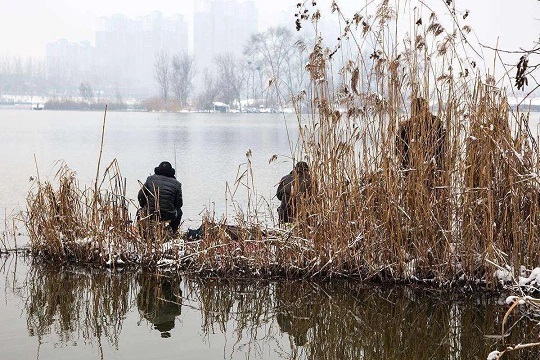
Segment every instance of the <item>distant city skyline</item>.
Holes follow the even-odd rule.
[[[28,8],[17,4],[6,12],[0,13],[0,37],[0,53],[9,53],[10,55],[44,57],[47,43],[63,39],[76,43],[89,41],[95,46],[95,31],[99,26],[99,18],[121,15],[131,19],[136,19],[158,11],[167,17],[179,14],[184,16],[190,33],[194,33],[194,20],[195,14],[208,7],[213,0],[194,0],[182,1],[180,6],[171,5],[170,1],[159,0],[135,5],[124,0],[115,1],[111,3],[100,0],[95,1],[96,7],[77,10],[72,5],[78,1],[50,0],[47,4],[39,2]],[[279,18],[284,23],[294,24],[294,1],[286,0],[277,0],[271,7],[269,2],[254,0],[255,7],[258,12],[257,17],[260,21],[256,30],[261,31],[276,24],[275,17]],[[15,31],[22,40],[18,42],[14,35],[7,36],[8,31],[1,31],[8,28],[12,30],[25,25],[34,27],[36,23],[44,25],[33,34],[28,28],[20,31]],[[192,38],[187,48],[191,54],[194,50]],[[240,3],[249,2],[252,0],[235,0]],[[276,4],[289,4],[285,7],[273,6]],[[271,16],[260,16],[262,12]],[[9,12],[13,12],[13,16],[9,16]],[[30,0],[26,2],[34,2]]]
[[[279,39],[291,50],[297,40],[308,43],[314,39],[314,32],[308,21],[303,22],[302,32],[295,32],[295,14],[298,4],[304,4],[309,14],[317,7],[323,13],[316,26],[323,36],[325,47],[334,48],[345,24],[339,14],[330,10],[331,0],[304,1],[284,0],[192,0],[173,3],[161,0],[142,4],[134,3],[129,6],[125,0],[119,0],[106,6],[104,0],[95,0],[92,8],[84,2],[61,0],[49,0],[48,6],[29,0],[21,0],[0,13],[0,91],[46,92],[60,96],[92,92],[83,90],[87,88],[96,91],[95,95],[120,98],[124,96],[146,97],[156,93],[159,83],[157,76],[158,55],[170,65],[175,55],[178,72],[179,57],[188,54],[194,62],[192,82],[199,93],[217,81],[217,76],[233,76],[220,84],[242,83],[242,90],[230,90],[236,94],[261,94],[265,81],[274,76],[261,62],[273,68],[272,57],[280,58],[280,50],[272,45],[273,31],[279,26],[286,26],[286,36]],[[391,0],[389,5],[394,6],[399,38],[422,29],[416,23],[423,18],[426,24],[433,11],[442,25],[450,34],[457,24],[470,26],[473,30],[466,38],[476,48],[467,57],[473,56],[479,67],[487,70],[494,65],[500,67],[500,63],[491,61],[494,57],[492,48],[511,50],[531,48],[540,35],[540,2],[533,0],[516,0],[513,7],[500,0],[454,0],[456,12],[454,20],[448,16],[454,6],[446,0],[433,0],[429,2]],[[345,17],[351,18],[356,9],[373,27],[378,22],[375,1],[367,7],[355,0],[336,0]],[[284,57],[290,69],[304,69],[303,53],[298,58]],[[288,72],[288,81],[294,89],[301,84],[301,77]],[[515,54],[500,53],[507,64],[516,63]],[[370,51],[374,45],[359,40],[363,51]],[[353,32],[361,39],[363,35],[361,26]],[[256,56],[248,50],[260,46]],[[40,49],[37,56],[25,52]],[[265,45],[257,44],[257,39],[268,41]],[[538,59],[534,55],[530,61],[536,64]],[[477,46],[477,40],[487,47]],[[264,33],[250,39],[257,32]]]
[[[168,16],[175,14],[183,14],[191,31],[193,24],[193,13],[209,0],[187,0],[173,2],[169,0],[154,0],[150,2],[119,0],[112,1],[96,0],[90,2],[78,0],[23,0],[21,1],[9,1],[9,5],[5,5],[0,12],[0,53],[25,57],[30,56],[45,57],[45,43],[64,38],[71,42],[88,41],[95,42],[94,35],[98,17],[120,14],[133,18],[149,14],[157,10]],[[455,0],[456,7],[463,10],[470,9],[470,15],[468,19],[482,43],[494,45],[499,41],[499,45],[506,48],[517,48],[521,46],[529,46],[538,36],[540,25],[540,2],[533,0],[516,0],[511,2],[504,0]],[[294,11],[297,0],[254,0],[259,14],[259,31],[264,30],[270,26],[282,23],[294,25]],[[338,4],[350,15],[363,7],[363,3],[356,0],[337,0]],[[426,3],[437,11],[444,10],[443,0],[433,0]],[[331,0],[318,0],[318,6],[329,14]]]
[[[198,8],[194,14],[193,25],[193,31],[190,37],[193,39],[192,53],[200,71],[211,67],[215,60],[215,58],[218,54],[231,53],[237,56],[242,56],[246,43],[250,36],[259,30],[258,23],[259,19],[257,9],[253,0],[240,2],[219,0],[210,2],[206,6]]]
[[[201,77],[206,70],[213,71],[216,56],[230,52],[236,59],[242,56],[244,47],[250,36],[258,31],[258,13],[253,1],[223,0],[212,0],[205,6],[198,7],[194,16],[192,31],[188,30],[188,25],[183,15],[177,14],[166,16],[159,11],[132,18],[122,14],[101,17],[97,19],[93,43],[87,40],[74,42],[64,38],[47,43],[45,57],[45,77],[56,93],[62,93],[62,89],[74,89],[82,83],[97,86],[110,96],[116,93],[134,96],[149,96],[156,85],[155,80],[157,56],[163,52],[169,60],[174,56],[189,54],[194,58]],[[189,43],[194,43],[190,52]]]

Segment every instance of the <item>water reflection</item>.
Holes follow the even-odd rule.
[[[218,333],[227,334],[230,326],[234,324],[234,337],[238,340],[244,336],[254,341],[247,341],[251,345],[260,339],[269,340],[268,334],[264,331],[270,324],[273,316],[272,311],[271,287],[266,281],[233,281],[210,279],[195,279],[186,282],[186,291],[188,298],[193,299],[200,312],[201,328],[204,335]]]
[[[319,298],[313,287],[306,283],[297,283],[297,286],[288,286],[291,284],[282,283],[278,283],[275,290],[276,300],[276,319],[281,331],[288,334],[292,339],[295,346],[304,346],[308,341],[308,330],[313,329],[316,324],[316,315],[320,310],[320,301],[316,302]]]
[[[56,342],[63,344],[81,339],[90,343],[97,342],[101,350],[101,338],[106,339],[115,349],[119,347],[118,339],[123,327],[122,320],[130,309],[131,276],[120,273],[112,273],[100,271],[79,271],[72,269],[56,269],[40,266],[34,266],[29,268],[25,283],[26,293],[25,309],[27,317],[27,326],[29,335],[37,337],[40,344],[47,335],[53,334],[57,336]]]
[[[160,331],[162,338],[169,338],[171,335],[170,331],[175,327],[175,321],[177,316],[181,315],[182,292],[179,286],[179,278],[176,277],[145,273],[138,276],[138,282],[140,289],[137,298],[137,306],[140,314],[151,323],[154,325],[154,329]]]
[[[80,357],[95,358],[96,348],[99,358],[149,358],[183,356],[193,358],[308,359],[485,359],[490,351],[503,346],[485,335],[498,335],[506,306],[497,305],[493,297],[482,295],[464,297],[427,289],[366,287],[355,282],[337,281],[330,283],[246,281],[234,281],[166,276],[143,272],[116,272],[68,267],[57,269],[44,266],[30,265],[20,268],[13,277],[6,267],[0,267],[5,274],[4,291],[0,291],[0,301],[9,307],[0,313],[0,338],[19,338],[19,342],[34,339],[38,345],[37,357],[60,357],[70,351]],[[513,328],[508,340],[511,344],[534,338],[534,327],[530,324]],[[8,311],[21,313],[27,333],[16,333],[16,326],[4,322]],[[9,344],[0,348],[0,357],[33,358],[23,349],[11,349]],[[536,348],[504,358],[537,359]],[[175,341],[163,341],[169,337]]]

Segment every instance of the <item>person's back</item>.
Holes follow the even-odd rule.
[[[434,162],[435,170],[442,170],[445,150],[446,135],[446,131],[441,121],[438,117],[431,114],[427,100],[420,98],[416,98],[412,101],[411,108],[411,118],[399,123],[396,136],[396,152],[398,159],[398,164],[401,169],[408,169],[412,166],[418,166],[418,163],[412,164],[414,158],[424,163]]]
[[[293,171],[285,176],[281,179],[275,196],[282,202],[278,210],[279,221],[282,223],[286,223],[291,222],[296,219],[298,198],[305,195],[309,194],[311,190],[311,180],[307,163],[303,162],[298,162]]]
[[[140,190],[138,194],[138,200],[141,207],[148,215],[155,215],[159,214],[160,219],[166,221],[171,221],[170,225],[173,231],[176,232],[180,224],[182,213],[181,208],[183,204],[181,183],[174,178],[175,171],[169,162],[162,162],[159,166],[155,168],[155,174],[148,177],[145,182],[144,186]]]

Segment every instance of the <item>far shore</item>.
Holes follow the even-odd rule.
[[[44,110],[53,111],[89,111],[102,112],[107,104],[107,111],[124,112],[140,112],[163,113],[222,113],[233,114],[237,113],[248,114],[271,114],[294,113],[294,109],[285,109],[281,110],[269,108],[259,109],[248,108],[240,110],[234,109],[224,112],[225,111],[208,110],[188,109],[160,110],[143,108],[138,106],[132,107],[124,104],[104,103],[94,104],[90,106],[80,105],[82,106],[57,106],[51,107],[46,104],[42,108],[36,109],[34,104],[0,104],[0,110],[27,110],[40,111]]]

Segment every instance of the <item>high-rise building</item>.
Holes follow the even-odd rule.
[[[154,69],[155,59],[158,52],[165,51],[171,56],[188,51],[188,26],[181,15],[176,15],[172,17],[164,17],[159,11],[136,19],[129,19],[122,15],[99,18],[96,31],[95,73],[102,88],[111,91],[120,91],[125,94],[130,94],[136,96],[149,96],[155,86],[154,77]]]
[[[247,42],[251,35],[258,31],[258,16],[254,1],[250,0],[246,1],[230,0],[208,0],[194,13],[194,54],[196,63],[200,73],[207,69],[212,70],[214,67],[214,60],[218,54],[228,52],[238,56],[242,55]]]
[[[156,55],[163,50],[170,56],[183,53],[188,51],[188,26],[181,14],[165,18],[159,11],[135,19],[130,19],[123,15],[114,15],[110,17],[102,17],[97,19],[95,35],[95,47],[92,47],[89,41],[76,43],[62,39],[46,44],[46,75],[50,82],[60,91],[64,90],[75,91],[81,82],[90,82],[96,90],[106,96],[113,96],[119,92],[124,95],[139,97],[146,97],[156,92],[154,78]]]
[[[77,42],[71,42],[66,39],[61,39],[46,44],[45,67],[45,75],[51,85],[58,89],[67,89],[77,87],[81,82],[86,80],[91,76],[92,68],[92,57],[93,49],[89,41]]]

